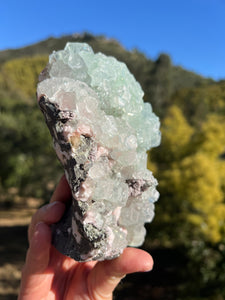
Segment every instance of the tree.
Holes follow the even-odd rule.
[[[149,78],[149,86],[147,91],[150,96],[151,102],[156,113],[160,115],[161,116],[165,115],[166,110],[168,107],[170,102],[170,98],[172,90],[171,82],[172,66],[171,61],[169,56],[165,54],[160,54],[153,67],[150,71]]]
[[[221,235],[224,229],[225,212],[224,193],[224,160],[221,159],[221,155],[225,150],[225,121],[222,117],[214,115],[210,115],[206,121],[196,130],[188,124],[180,109],[176,106],[171,106],[167,116],[162,123],[162,143],[159,149],[155,149],[150,155],[157,167],[157,172],[156,176],[159,180],[159,188],[161,195],[159,203],[159,210],[163,210],[157,218],[159,222],[167,220],[168,224],[165,228],[170,224],[170,233],[175,229],[174,236],[176,239],[180,236],[180,241],[194,237],[203,237],[214,244],[222,239]],[[189,236],[188,231],[191,232],[192,237]],[[173,226],[171,230],[171,224],[175,225]],[[180,226],[176,225],[180,222]]]
[[[173,96],[172,94],[173,103],[181,108],[185,116],[192,125],[197,126],[201,125],[202,122],[204,122],[209,114],[213,114],[221,115],[224,119],[225,111],[225,82],[216,83],[206,86],[202,86],[195,88],[185,88],[178,90]]]
[[[17,90],[17,93],[22,93],[23,96],[30,97],[34,98],[35,96],[37,83],[38,81],[38,76],[43,69],[46,65],[48,59],[47,56],[36,56],[34,57],[25,57],[12,60],[6,62],[3,66],[1,72],[4,77],[5,85],[12,89]]]
[[[161,145],[156,149],[152,149],[152,156],[153,160],[163,167],[165,165],[171,164],[175,161],[178,161],[189,153],[191,145],[192,137],[194,130],[189,124],[185,118],[180,108],[174,105],[170,107],[166,116],[164,120],[162,120],[162,124],[161,128],[162,138]]]
[[[186,282],[186,291],[191,291],[192,300],[200,294],[214,296],[225,292],[223,288],[225,266],[224,261],[225,254],[224,249],[225,237],[225,162],[224,158],[225,146],[225,121],[222,115],[214,114],[208,115],[204,121],[196,127],[191,126],[187,121],[182,112],[176,105],[169,109],[168,114],[162,122],[162,142],[161,147],[150,152],[150,157],[155,165],[156,177],[159,181],[158,189],[161,197],[156,205],[156,217],[151,227],[151,239],[155,236],[164,245],[172,247],[180,246],[184,247],[188,262],[185,270]]]

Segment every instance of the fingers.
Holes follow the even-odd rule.
[[[46,271],[48,266],[49,260],[49,256],[51,244],[51,231],[48,225],[42,223],[38,223],[35,228],[33,236],[30,242],[30,246],[27,253],[25,266],[22,272],[22,277],[20,291],[19,295],[18,300],[41,299],[44,299],[44,296],[50,288],[52,282],[52,278],[53,274],[49,272],[48,274]]]
[[[43,222],[47,224],[48,225],[58,222],[61,218],[65,210],[65,204],[61,202],[57,201],[54,202],[49,204],[42,207],[36,212],[32,218],[32,220],[28,230],[28,236],[29,242],[30,242],[33,236],[36,224],[40,223],[38,222]]]
[[[51,231],[49,227],[49,226],[42,222],[39,222],[35,227],[34,233],[30,242],[30,246],[27,253],[26,261],[26,265],[28,265],[31,272],[32,273],[43,272],[43,270],[47,267],[49,260],[49,255],[51,243]]]
[[[153,261],[151,256],[146,252],[142,250],[138,249],[130,248],[126,248],[121,256],[115,259],[110,261],[106,261],[97,263],[92,271],[89,275],[88,281],[89,287],[89,292],[91,297],[96,300],[111,300],[113,291],[121,279],[127,274],[137,272],[146,272],[151,270],[153,266]]]
[[[36,224],[40,222],[43,222],[49,225],[59,221],[63,214],[65,210],[65,203],[71,199],[71,193],[70,188],[66,179],[65,175],[63,175],[58,184],[56,188],[50,201],[51,203],[40,208],[34,215],[28,230],[28,237],[29,241],[31,240]]]
[[[63,175],[60,180],[56,188],[50,201],[51,202],[58,201],[66,203],[67,202],[70,200],[71,200],[71,191],[69,185],[65,176],[66,175]]]
[[[58,222],[61,218],[65,210],[65,203],[71,199],[70,189],[66,180],[65,176],[63,176],[60,181],[51,199],[51,203],[40,208],[34,215],[28,230],[29,245],[30,245],[27,253],[25,266],[22,273],[21,289],[20,290],[19,300],[30,300],[32,294],[32,299],[44,299],[50,289],[52,283],[53,273],[49,271],[49,264],[51,244],[51,230],[49,225]]]

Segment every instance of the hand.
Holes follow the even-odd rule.
[[[60,220],[65,210],[65,203],[71,199],[70,189],[64,175],[60,181],[55,191],[49,204],[44,206],[37,211],[33,217],[28,231],[29,245],[27,253],[25,265],[22,272],[21,286],[18,300],[39,300],[43,299],[48,300],[111,300],[113,291],[123,277],[127,274],[135,272],[150,271],[153,265],[153,261],[150,255],[146,252],[142,250],[131,248],[126,248],[121,256],[115,259],[106,261],[98,262],[94,261],[88,262],[77,262],[70,258],[65,256],[57,251],[51,244],[51,231],[49,225]]]

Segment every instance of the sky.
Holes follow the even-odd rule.
[[[59,37],[65,34],[81,33],[85,31],[97,35],[104,35],[108,38],[117,39],[126,49],[131,50],[135,48],[144,53],[148,58],[155,59],[161,53],[169,54],[173,63],[195,72],[206,77],[210,77],[216,80],[225,79],[225,0],[99,0],[11,0],[1,0],[0,5],[0,50],[22,47],[45,39],[51,36]]]

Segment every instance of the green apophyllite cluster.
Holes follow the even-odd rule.
[[[67,216],[67,221],[60,224],[55,232],[56,247],[65,254],[79,260],[102,259],[109,259],[119,255],[127,245],[138,246],[143,242],[145,234],[144,223],[152,220],[154,213],[154,202],[159,198],[156,189],[157,182],[146,167],[146,150],[156,146],[160,143],[159,119],[152,111],[150,103],[143,103],[143,91],[124,63],[118,62],[114,57],[108,57],[101,53],[95,54],[89,45],[77,43],[68,43],[64,50],[55,52],[50,56],[48,65],[40,75],[37,92],[40,106],[44,114],[51,133],[53,137],[55,150],[64,168],[74,198],[72,211]],[[72,240],[78,250],[65,249],[58,244],[64,239]],[[70,236],[63,234],[65,223]]]

